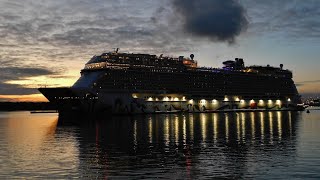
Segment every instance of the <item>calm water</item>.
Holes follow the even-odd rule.
[[[0,112],[0,179],[25,178],[82,178],[86,179],[99,178],[140,178],[191,179],[219,177],[226,178],[261,178],[266,179],[277,178],[281,179],[296,178],[320,178],[320,111],[313,110],[310,114],[303,112],[258,112],[236,113],[191,114],[181,115],[152,115],[129,117],[106,117],[86,122],[79,126],[58,125],[58,114],[31,114],[27,112]]]

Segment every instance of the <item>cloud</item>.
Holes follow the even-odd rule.
[[[13,84],[9,84],[1,82],[0,83],[0,94],[3,95],[22,95],[37,94],[38,92],[39,91],[35,88],[28,88],[24,87],[21,85]]]
[[[313,80],[309,81],[305,81],[299,82],[297,83],[320,83],[320,80]]]
[[[320,83],[320,80],[311,80],[309,81],[304,81],[298,82],[297,81],[296,86],[302,86],[307,84]]]
[[[247,28],[248,24],[244,8],[242,6],[238,1],[234,0],[174,0],[173,4],[178,13],[182,16],[184,30],[190,33],[195,36],[206,37],[214,41],[219,41],[233,43],[238,35]]]
[[[25,94],[36,93],[37,91],[18,84],[8,84],[7,81],[19,81],[31,77],[45,76],[52,80],[48,83],[54,83],[59,81],[64,82],[63,79],[73,79],[68,71],[79,70],[90,57],[105,50],[112,50],[113,47],[120,47],[123,51],[140,52],[146,50],[153,52],[173,51],[178,50],[183,51],[188,43],[183,40],[179,41],[171,31],[165,31],[167,25],[156,25],[151,19],[153,12],[152,8],[158,1],[136,2],[121,0],[112,0],[107,2],[99,0],[94,1],[58,0],[54,1],[48,0],[38,1],[32,0],[1,1],[0,5],[3,9],[0,13],[0,59],[1,67],[0,94]]]
[[[46,75],[54,75],[58,73],[42,67],[19,67],[7,66],[5,67],[0,67],[0,78],[1,76],[0,83],[0,94],[5,95],[18,95],[33,94],[38,93],[37,89],[35,88],[29,88],[24,85],[7,83],[10,81],[23,80],[24,80],[30,77],[34,77]],[[11,63],[7,63],[7,65],[9,64]]]
[[[296,0],[286,0],[276,1],[278,0],[267,1],[243,0],[242,2],[244,6],[247,10],[248,17],[250,22],[249,33],[261,36],[267,36],[277,38],[282,38],[287,40],[314,40],[318,41],[320,34],[320,3],[316,0],[306,0],[302,1]]]
[[[1,77],[5,79],[6,79],[6,77],[10,79],[20,79],[26,77],[37,76],[44,75],[53,74],[55,73],[47,69],[42,68],[26,67],[6,67],[4,68],[0,68]]]
[[[30,47],[29,52],[36,47],[41,47],[44,49],[39,53],[49,55],[49,49],[58,49],[63,52],[80,52],[79,57],[86,54],[92,55],[105,49],[110,49],[117,47],[130,50],[134,52],[136,47],[140,50],[144,50],[151,49],[151,52],[160,52],[165,53],[169,51],[173,52],[174,49],[189,50],[191,44],[177,30],[162,17],[162,20],[156,23],[151,19],[156,15],[158,20],[160,16],[166,16],[167,10],[161,6],[166,6],[166,0],[160,3],[154,0],[150,1],[135,2],[124,0],[114,0],[106,2],[97,0],[93,2],[91,1],[66,1],[62,0],[52,1],[45,0],[40,3],[38,1],[28,0],[18,3],[0,2],[1,7],[6,7],[4,12],[0,12],[0,15],[6,15],[0,25],[0,36],[4,38],[5,43],[0,43],[6,46],[15,45],[26,46]],[[171,28],[167,28],[170,24]],[[14,21],[11,20],[15,17]]]
[[[89,49],[105,47],[109,48],[118,47],[135,51],[133,47],[139,47],[139,50],[148,50],[159,53],[177,53],[173,50],[187,51],[198,45],[193,40],[197,39],[196,34],[204,35],[209,32],[200,33],[207,28],[202,26],[194,30],[194,36],[185,33],[181,33],[182,27],[179,26],[176,8],[173,7],[173,0],[165,0],[160,2],[155,0],[134,2],[126,0],[113,0],[106,3],[103,1],[67,1],[61,0],[53,1],[45,0],[40,3],[38,1],[28,0],[18,3],[0,2],[0,5],[6,10],[0,14],[7,15],[3,19],[3,29],[0,28],[0,35],[11,40],[5,45],[16,44],[32,46],[32,45],[58,47],[65,46],[66,50],[70,51],[72,47],[76,51],[80,50],[79,46],[84,46],[89,47]],[[204,21],[208,26],[218,25],[209,31],[216,31],[217,36],[211,36],[212,39],[233,41],[233,37],[227,37],[231,34],[237,35],[239,30],[236,26],[245,24],[245,21],[237,22],[241,19],[234,19],[233,22],[229,21]],[[226,16],[236,16],[238,11],[242,11],[241,6],[233,0],[228,3],[223,1],[209,4],[211,5],[220,5],[221,8],[231,8],[227,15],[223,16],[227,20],[231,19]],[[205,16],[220,15],[217,13],[211,12],[209,8]],[[190,23],[194,23],[203,16],[199,13]],[[229,26],[224,29],[218,29],[218,27]],[[222,31],[231,30],[223,34]],[[221,24],[216,24],[219,22],[226,22]],[[24,12],[19,14],[15,12]]]

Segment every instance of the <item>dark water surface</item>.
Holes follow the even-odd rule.
[[[37,178],[41,179],[54,178],[80,178],[84,179],[129,178],[145,178],[152,179],[156,178],[173,179],[210,179],[214,177],[229,178],[260,178],[265,179],[320,178],[320,111],[313,110],[309,115],[305,112],[255,112],[233,113],[151,115],[127,117],[107,117],[85,122],[79,126],[58,125],[58,114],[31,114],[27,112],[0,112],[0,179],[25,178]]]

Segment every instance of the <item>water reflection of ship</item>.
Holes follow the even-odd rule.
[[[224,177],[238,178],[233,175],[238,175],[252,170],[257,167],[250,161],[251,157],[258,159],[264,158],[289,159],[294,157],[296,143],[296,124],[299,117],[299,112],[242,112],[240,113],[184,114],[149,115],[130,117],[113,117],[110,119],[103,119],[97,120],[94,124],[92,121],[85,124],[85,128],[80,128],[80,132],[81,139],[79,148],[81,154],[88,154],[92,153],[89,147],[94,144],[96,148],[94,156],[95,160],[86,163],[98,162],[99,167],[106,167],[99,175],[103,176],[107,175],[116,175],[114,170],[122,166],[129,168],[134,171],[135,169],[160,166],[164,167],[175,164],[176,168],[181,168],[186,171],[181,171],[182,177],[195,176],[196,169],[206,167],[204,166],[219,168],[210,170],[215,171],[224,172]],[[129,171],[121,175],[131,175]]]

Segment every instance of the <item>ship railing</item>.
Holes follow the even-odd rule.
[[[106,69],[126,69],[131,67],[136,68],[144,68],[153,69],[170,70],[175,70],[179,69],[176,67],[164,66],[146,65],[140,64],[136,64],[118,63],[108,63],[105,62],[101,63],[97,63],[89,64],[85,65],[84,70],[89,70]]]
[[[204,71],[220,71],[224,69],[219,68],[215,68],[205,67],[198,67],[197,70]]]
[[[282,70],[281,73],[276,73],[280,71],[278,71],[269,73],[267,73],[256,71],[252,71],[250,72],[242,70],[226,70],[219,68],[212,68],[204,67],[200,67],[196,69],[197,71],[210,72],[222,72],[237,73],[241,72],[239,73],[253,74],[258,74],[262,76],[266,76],[283,77],[283,78],[287,77],[291,78],[293,76],[290,74],[290,70],[289,72],[286,70]]]

